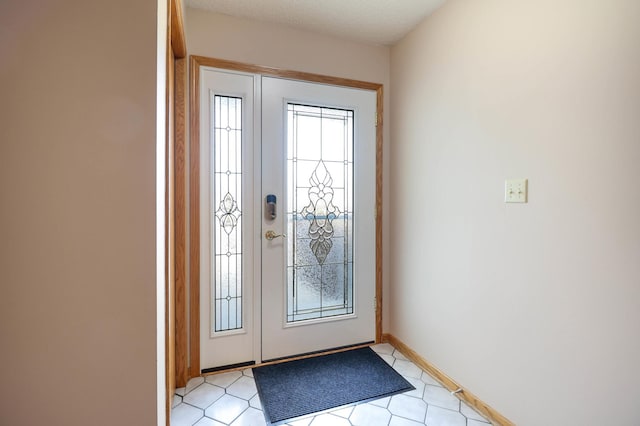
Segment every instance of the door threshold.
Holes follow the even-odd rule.
[[[260,363],[254,361],[224,366],[205,369],[201,371],[201,376],[211,375],[241,370],[245,369],[250,366],[253,368],[264,366],[277,364],[285,362],[292,361],[337,353],[359,348],[368,347],[376,343],[375,341],[369,341],[365,342],[328,349],[311,352],[290,356],[266,360]]]
[[[342,346],[329,349],[326,349],[310,352],[289,356],[282,357],[265,360],[255,367],[266,365],[276,364],[278,363],[308,358],[342,352],[353,349],[358,349],[363,347],[367,347],[375,343],[373,340],[365,342],[349,345]]]
[[[246,368],[246,367],[255,365],[257,363],[254,361],[249,361],[245,362],[239,363],[217,367],[209,368],[201,370],[201,375],[207,375],[220,372],[232,371]]]

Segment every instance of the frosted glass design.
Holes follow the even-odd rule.
[[[308,233],[311,240],[309,245],[319,264],[323,264],[333,245],[332,238],[334,231],[332,223],[340,214],[340,210],[334,205],[332,201],[334,193],[332,188],[333,180],[322,160],[320,160],[309,181],[311,186],[308,191],[309,205],[305,206],[300,213],[302,217],[310,222]]]
[[[287,125],[287,203],[288,237],[287,274],[287,321],[292,322],[353,314],[353,211],[353,111],[333,108],[288,104]]]
[[[242,328],[242,229],[241,188],[242,169],[241,165],[242,125],[242,98],[215,95],[213,111],[212,182],[212,212],[213,216],[212,237],[212,255],[214,298],[213,330],[218,333]]]

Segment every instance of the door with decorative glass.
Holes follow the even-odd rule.
[[[375,135],[376,93],[372,91],[270,77],[201,67],[200,74],[200,362],[202,370],[224,366],[268,360],[375,340]],[[267,195],[275,196],[274,216],[266,202]]]
[[[283,237],[262,240],[262,359],[266,360],[372,341],[375,337],[375,135],[376,93],[371,91],[275,78],[262,77],[262,194],[276,194],[280,200],[277,217],[272,221],[268,215],[262,217],[263,236],[270,231]]]

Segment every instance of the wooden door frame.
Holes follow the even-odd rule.
[[[184,95],[180,96],[184,89],[185,84],[180,81],[185,80],[186,74],[180,75],[178,63],[185,63],[186,49],[181,0],[169,0],[167,12],[166,90],[165,97],[166,108],[165,161],[165,317],[165,359],[166,425],[170,425],[171,407],[176,386],[176,355],[177,351],[176,328],[176,283],[179,278],[176,273],[178,271],[177,262],[180,258],[178,252],[179,242],[177,238],[181,236],[177,226],[180,209],[177,202],[177,195],[184,191],[176,191],[178,147],[183,144],[186,137],[184,122]]]
[[[200,220],[199,216],[200,212],[199,196],[200,192],[200,137],[199,133],[200,95],[200,67],[203,66],[269,76],[376,91],[377,98],[376,115],[376,190],[375,215],[376,220],[375,243],[376,247],[375,288],[376,305],[375,310],[375,343],[380,343],[382,339],[382,232],[383,144],[383,88],[382,84],[322,75],[255,65],[220,59],[191,55],[189,66],[190,127],[189,192],[190,196],[189,205],[190,210],[189,215],[190,235],[189,248],[190,259],[189,290],[189,347],[176,346],[176,357],[189,360],[188,378],[200,376]],[[186,300],[176,305],[176,313],[186,312]],[[176,287],[176,292],[182,292],[187,290]],[[185,188],[178,185],[177,189]],[[187,358],[187,348],[189,353]]]

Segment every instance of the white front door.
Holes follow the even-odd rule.
[[[273,220],[267,215],[262,215],[262,359],[268,360],[375,340],[375,132],[376,92],[275,78],[262,77],[262,195],[275,194],[278,200],[277,215]],[[264,237],[269,230],[285,236],[270,240]]]
[[[200,362],[202,370],[225,366],[261,361],[371,341],[375,339],[375,137],[376,92],[201,67],[200,72],[200,259]],[[266,201],[268,195],[275,196],[275,217]]]

